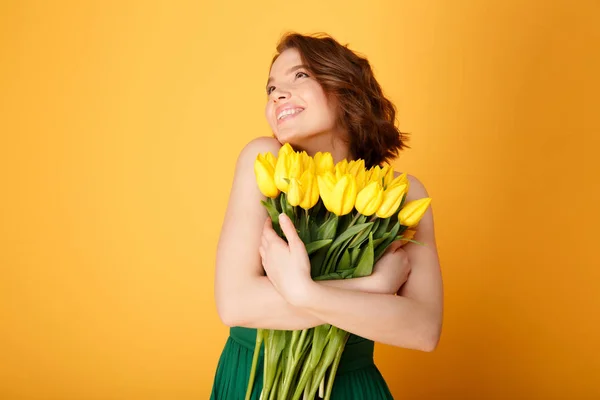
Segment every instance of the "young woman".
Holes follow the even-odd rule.
[[[431,206],[418,225],[415,240],[426,245],[393,243],[376,265],[371,276],[353,279],[315,282],[310,278],[310,267],[305,249],[289,219],[281,218],[280,222],[288,243],[277,236],[260,201],[264,198],[259,191],[254,174],[254,162],[258,154],[270,151],[276,156],[281,145],[288,142],[295,150],[305,150],[310,156],[321,150],[331,152],[335,163],[343,159],[364,159],[366,168],[393,160],[406,145],[405,136],[395,126],[395,107],[383,94],[366,59],[359,56],[327,35],[302,35],[293,33],[285,36],[277,47],[277,53],[272,62],[266,89],[266,117],[275,137],[260,137],[249,142],[239,154],[229,201],[217,251],[215,294],[219,316],[231,330],[217,368],[211,399],[236,400],[244,398],[248,382],[257,328],[298,330],[328,323],[352,333],[343,355],[333,387],[332,398],[337,400],[368,399],[392,399],[389,389],[373,361],[374,342],[424,351],[435,350],[441,332],[443,303],[442,282],[436,246]],[[429,196],[426,189],[416,177],[409,175],[408,201]],[[253,399],[258,399],[262,388],[262,356],[257,369]]]

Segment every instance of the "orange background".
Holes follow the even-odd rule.
[[[422,179],[432,196],[445,285],[445,319],[442,340],[433,354],[377,345],[375,358],[397,399],[600,399],[600,315],[598,243],[600,100],[600,4],[596,1],[385,1],[361,2],[308,0],[301,2],[148,2],[144,1],[80,2],[3,1],[0,5],[0,153],[2,192],[0,212],[0,399],[206,399],[209,392],[217,360],[228,333],[217,317],[212,291],[215,250],[237,154],[244,144],[256,136],[270,135],[263,113],[268,65],[278,38],[288,29],[307,33],[324,30],[371,59],[377,77],[398,108],[401,129],[412,133],[411,147],[394,165]]]

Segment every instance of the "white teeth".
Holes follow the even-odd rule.
[[[293,109],[287,109],[281,112],[277,117],[278,120],[285,116],[298,113],[302,111],[304,109],[300,108],[297,108]]]

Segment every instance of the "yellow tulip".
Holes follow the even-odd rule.
[[[355,180],[357,185],[357,191],[359,191],[365,188],[365,186],[369,183],[366,178],[366,171],[364,170],[359,170],[355,176]]]
[[[317,179],[319,190],[320,195],[326,208],[330,211],[333,207],[331,206],[332,202],[331,198],[337,181],[333,172],[328,172],[317,176]]]
[[[314,161],[316,168],[316,174],[321,175],[328,171],[334,171],[334,165],[332,155],[330,152],[317,152],[314,157]]]
[[[354,176],[357,184],[357,191],[362,190],[368,182],[366,178],[368,172],[365,170],[364,161],[363,159],[357,159],[359,160],[354,160],[349,163],[347,169],[347,173],[348,173]]]
[[[295,151],[291,146],[289,143],[285,143],[279,150],[278,156],[281,156],[283,153],[287,154],[291,154],[295,152]]]
[[[349,162],[347,168],[347,172],[353,175],[358,175],[356,174],[360,171],[365,170],[365,164],[363,159],[359,159],[357,160],[353,160]]]
[[[294,153],[290,155],[291,160],[288,177],[289,179],[294,178],[299,179],[302,174],[304,170],[304,160],[301,153]]]
[[[384,189],[383,200],[379,208],[376,213],[377,216],[381,218],[387,218],[394,214],[398,209],[400,205],[401,201],[403,197],[406,192],[407,185],[403,184],[395,186]]]
[[[301,159],[302,169],[304,171],[309,170],[313,173],[316,173],[316,165],[314,159],[307,154],[306,151],[302,151],[299,155],[300,159]]]
[[[403,184],[407,184],[407,192],[410,185],[407,177],[407,173],[405,172],[398,176],[388,183],[385,187],[387,188]]]
[[[366,216],[370,216],[376,212],[382,204],[384,192],[382,186],[377,182],[371,182],[358,192],[355,207],[358,212]]]
[[[288,202],[293,206],[299,206],[302,208],[307,210],[313,207],[319,201],[319,190],[316,176],[311,170],[306,170],[299,179],[293,178],[291,179],[287,195]]]
[[[342,176],[347,173],[348,166],[348,162],[347,159],[343,159],[343,160],[337,163],[334,168],[335,174],[337,180],[341,179]]]
[[[274,171],[274,178],[275,184],[280,191],[287,193],[289,186],[289,181],[293,178],[299,179],[303,171],[302,157],[300,153],[295,152],[289,153],[286,151],[280,151]]]
[[[288,203],[292,206],[298,206],[303,196],[301,185],[298,179],[292,178],[289,183],[287,194],[287,199]]]
[[[274,170],[277,160],[274,155],[270,152],[266,152],[268,153],[265,153],[264,157],[269,163],[273,169]]]
[[[398,215],[399,224],[409,227],[413,227],[418,224],[425,213],[431,202],[431,198],[428,197],[408,202],[403,206]]]
[[[290,166],[291,162],[291,154],[284,151],[280,151],[274,171],[274,181],[276,186],[280,191],[287,192],[289,185],[288,179]]]
[[[320,195],[327,210],[339,216],[345,215],[351,212],[354,208],[357,194],[355,178],[349,174],[343,174],[339,180],[330,172],[323,175],[317,176],[318,184]]]
[[[319,199],[319,189],[317,180],[316,175],[313,171],[308,170],[303,173],[300,179],[300,181],[304,189],[304,197],[300,203],[300,207],[304,209],[309,209],[316,205]]]
[[[366,172],[366,179],[367,183],[370,182],[379,182],[383,187],[383,182],[381,178],[382,176],[382,168],[377,165],[372,167]]]
[[[275,158],[272,153],[269,152],[265,154],[259,154],[254,165],[254,169],[259,189],[265,197],[275,198],[279,195],[280,191],[275,184],[274,177],[274,169],[276,162]]]
[[[387,188],[394,179],[394,169],[389,165],[384,166],[385,170],[385,171],[382,178],[383,178],[383,188]]]

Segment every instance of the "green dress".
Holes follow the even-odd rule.
[[[388,387],[380,372],[374,363],[373,358],[374,342],[358,336],[350,335],[339,365],[331,396],[331,400],[368,400],[393,399]],[[254,350],[256,335],[256,329],[237,327],[232,327],[228,338],[218,363],[210,400],[244,400],[248,383]],[[261,350],[256,372],[252,400],[258,400],[262,389],[263,373],[263,355]]]

